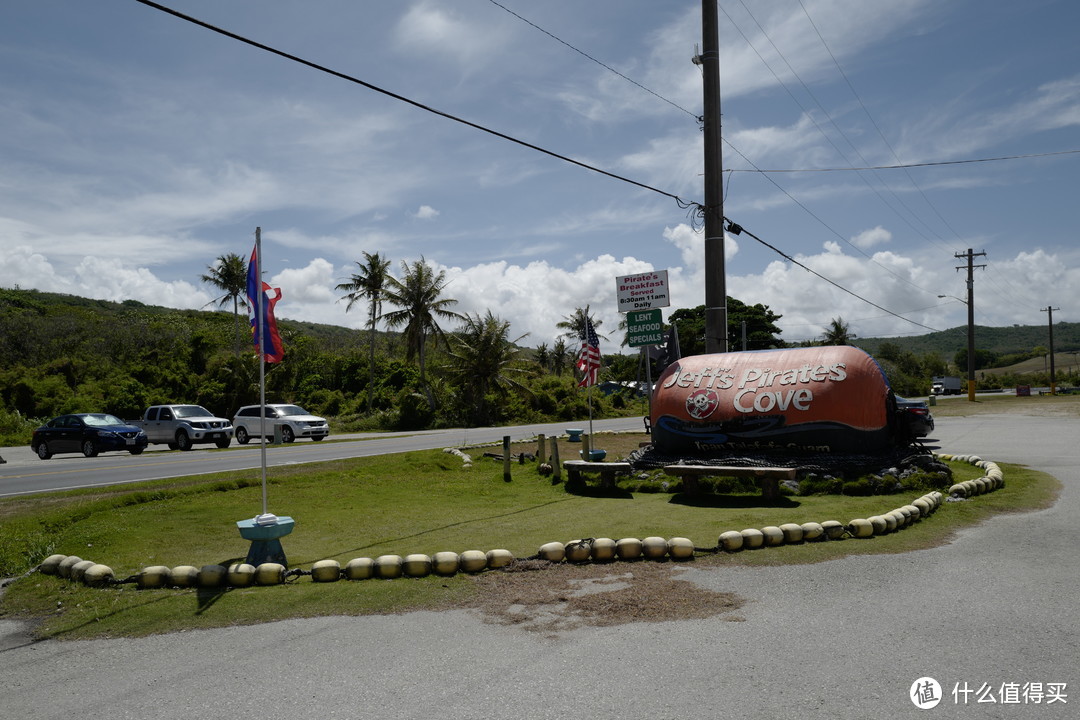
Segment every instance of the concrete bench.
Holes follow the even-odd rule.
[[[780,498],[779,481],[783,479],[795,480],[797,468],[756,467],[670,464],[663,468],[666,474],[678,477],[682,480],[684,492],[691,494],[698,492],[697,478],[707,476],[748,477],[756,480],[762,489],[762,495],[766,500],[774,501]]]
[[[582,480],[581,473],[585,472],[594,473],[599,473],[602,487],[607,488],[615,488],[617,474],[627,474],[631,472],[631,465],[626,462],[597,462],[577,460],[571,460],[563,462],[563,467],[567,475],[567,483],[571,485]]]

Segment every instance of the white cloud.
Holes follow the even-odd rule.
[[[423,220],[428,220],[433,219],[439,216],[439,211],[428,205],[422,205],[416,212],[414,215],[415,218]]]
[[[861,249],[867,249],[881,244],[890,243],[893,234],[879,225],[871,229],[861,232],[852,239],[852,244]]]

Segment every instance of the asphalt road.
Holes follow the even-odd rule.
[[[57,455],[46,461],[40,460],[29,447],[0,448],[0,455],[6,462],[0,465],[0,497],[137,482],[148,480],[240,470],[254,470],[262,467],[259,443],[235,444],[227,450],[218,450],[212,445],[197,445],[192,451],[170,451],[163,445],[153,445],[138,457],[122,452],[103,453],[93,458],[85,458],[79,452]],[[586,423],[549,423],[497,428],[477,428],[391,433],[362,433],[331,436],[331,440],[316,442],[300,440],[290,444],[267,447],[267,466],[316,462],[382,454],[495,442],[508,435],[514,441],[535,437],[539,432],[548,435],[566,434],[566,427],[589,427]],[[642,430],[642,417],[594,420],[593,431]]]
[[[1001,516],[962,533],[947,546],[915,553],[846,558],[809,567],[683,569],[695,583],[746,597],[741,623],[717,619],[579,629],[551,638],[485,622],[469,612],[417,613],[398,616],[311,619],[129,640],[28,643],[12,622],[0,622],[0,717],[61,719],[94,711],[115,718],[188,718],[201,715],[266,720],[301,718],[650,718],[1073,718],[1080,703],[1080,523],[1080,496],[1075,469],[1080,458],[1080,419],[979,416],[939,419],[936,435],[942,450],[1030,465],[1061,478],[1065,489],[1053,508],[1034,513]],[[908,697],[913,682],[927,675],[939,681],[944,697],[936,708],[921,711]],[[1012,688],[1042,682],[1042,703],[1012,695]],[[1051,683],[1064,683],[1065,702],[1049,703]]]

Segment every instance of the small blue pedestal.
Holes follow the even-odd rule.
[[[266,525],[258,525],[255,518],[237,521],[237,525],[242,537],[252,541],[246,560],[250,564],[256,566],[268,562],[273,562],[288,567],[285,554],[279,539],[292,532],[294,524],[293,518],[286,516],[279,516],[274,524]]]
[[[567,432],[569,436],[568,442],[582,442],[583,429],[569,429],[568,427]]]

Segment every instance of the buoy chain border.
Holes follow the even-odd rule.
[[[53,554],[21,577],[37,572],[54,575],[94,587],[112,587],[133,583],[141,589],[242,587],[290,583],[309,575],[314,582],[411,577],[420,578],[433,574],[446,577],[462,572],[473,575],[486,570],[504,570],[527,561],[542,561],[550,564],[650,560],[691,560],[697,554],[713,554],[812,541],[870,537],[896,531],[932,514],[943,503],[965,500],[1005,487],[1003,472],[997,464],[977,456],[934,453],[936,458],[947,461],[966,462],[984,470],[984,476],[952,485],[947,496],[935,490],[884,514],[850,520],[846,525],[836,521],[794,523],[722,532],[715,547],[700,548],[686,538],[583,538],[564,543],[555,541],[543,544],[535,555],[517,559],[507,550],[440,552],[434,554],[384,555],[374,558],[354,558],[343,567],[336,559],[313,562],[311,570],[289,569],[279,563],[247,564],[188,566],[149,566],[126,578],[117,579],[110,567],[72,555]]]

